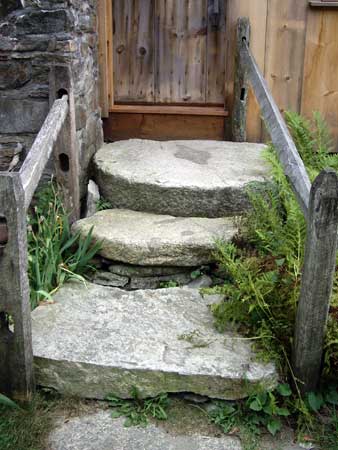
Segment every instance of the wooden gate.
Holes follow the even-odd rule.
[[[224,101],[226,58],[226,0],[100,0],[101,68],[101,86],[103,117],[109,118],[105,123],[106,136],[112,140],[130,137],[144,137],[161,139],[176,138],[206,138],[223,139],[226,113]]]
[[[225,3],[215,0],[115,0],[113,12],[114,34],[114,92],[115,102],[124,103],[186,104],[213,104],[224,105],[225,43]]]

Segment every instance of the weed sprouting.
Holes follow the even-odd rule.
[[[107,398],[110,407],[113,408],[112,415],[113,418],[125,417],[124,426],[128,427],[133,426],[137,426],[146,427],[149,422],[149,418],[153,418],[159,420],[167,420],[167,415],[166,410],[169,405],[168,394],[161,394],[153,398],[142,399],[137,388],[133,386],[131,393],[132,400],[125,400],[113,395],[109,395]]]
[[[31,292],[31,304],[34,309],[42,300],[51,299],[51,295],[57,291],[67,280],[74,279],[84,281],[83,275],[89,270],[93,269],[90,263],[93,257],[98,251],[100,247],[99,243],[93,244],[92,229],[84,240],[79,233],[72,234],[68,217],[62,203],[60,192],[55,183],[50,182],[45,189],[38,193],[35,206],[28,219],[28,269]]]

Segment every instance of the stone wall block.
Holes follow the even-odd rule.
[[[23,86],[31,80],[32,74],[32,68],[31,63],[27,62],[9,62],[11,61],[1,62],[0,60],[0,90],[9,89],[14,89],[19,88]]]
[[[18,16],[15,22],[17,36],[24,35],[37,35],[44,34],[59,33],[71,31],[72,24],[69,15],[69,13],[65,10],[45,11],[43,10],[32,10]]]

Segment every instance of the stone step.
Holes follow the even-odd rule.
[[[126,210],[115,209],[102,211],[89,218],[78,221],[74,226],[74,231],[80,231],[83,236],[87,235],[92,226],[94,226],[93,233],[95,240],[102,241],[101,255],[109,260],[144,266],[196,266],[211,263],[214,259],[213,253],[216,246],[215,242],[219,239],[229,241],[237,231],[232,218],[186,218],[152,214]]]
[[[33,344],[36,381],[38,385],[55,389],[64,394],[90,398],[103,399],[111,393],[123,398],[129,398],[133,386],[137,387],[143,397],[152,397],[164,392],[174,393],[189,392],[214,398],[227,399],[238,399],[247,396],[254,387],[268,389],[275,386],[277,378],[275,367],[271,364],[264,364],[256,360],[250,342],[231,332],[223,334],[218,333],[213,326],[213,318],[206,301],[196,290],[177,288],[128,292],[119,289],[75,282],[67,284],[55,295],[54,303],[38,307],[32,314]]]
[[[139,427],[124,427],[124,419],[113,420],[109,411],[99,411],[97,413],[77,418],[66,419],[61,423],[57,427],[50,436],[48,449],[53,450],[170,450],[242,450],[241,444],[238,438],[231,436],[223,436],[219,437],[207,436],[199,434],[182,435],[170,434],[163,428],[152,424],[145,428]]]
[[[239,214],[248,208],[246,189],[250,184],[263,182],[269,173],[261,156],[265,145],[257,144],[211,141],[172,141],[164,142],[133,139],[104,145],[96,154],[94,161],[96,180],[104,197],[109,200],[114,208],[121,208],[187,217],[220,217]]]

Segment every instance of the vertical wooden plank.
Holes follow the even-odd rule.
[[[268,6],[268,16],[266,38],[266,51],[265,78],[277,104],[281,111],[290,110],[300,112],[301,95],[303,72],[303,65],[305,50],[305,40],[306,22],[308,7],[308,0],[270,0]]]
[[[29,295],[29,287],[27,271],[28,267],[26,211],[24,203],[25,197],[19,174],[0,174],[0,221],[6,229],[6,236],[3,235],[0,244],[0,371],[0,392],[9,396],[14,399],[25,401],[30,399],[34,388],[33,361],[31,326],[31,313]]]
[[[338,51],[338,11],[333,9],[310,9],[309,12],[306,39],[306,49],[304,69],[304,77],[301,113],[309,117],[312,116],[313,111],[320,111],[328,123],[334,137],[335,150],[338,151],[338,83],[337,71]]]
[[[120,102],[154,102],[154,10],[155,0],[115,0],[113,13],[114,19],[114,92],[115,101]]]
[[[311,189],[305,257],[295,331],[293,358],[293,369],[296,377],[302,382],[300,389],[302,393],[308,392],[317,389],[320,377],[325,331],[328,315],[336,263],[338,215],[338,178],[336,172],[330,168],[322,171],[313,184]]]
[[[215,0],[208,0],[208,19],[207,42],[207,49],[206,53],[207,61],[206,103],[211,104],[224,104],[224,85],[225,75],[226,53],[226,0],[217,0],[218,2],[219,16],[215,16],[214,8],[215,6]]]
[[[157,46],[156,71],[156,103],[206,103],[206,65],[207,31],[207,0],[188,0],[182,1],[169,0],[156,2],[156,42]]]
[[[72,74],[71,69],[67,66],[52,66],[50,73],[50,102],[52,105],[55,99],[67,93],[69,107],[68,116],[55,146],[54,153],[54,160],[57,179],[62,188],[65,205],[72,223],[80,218],[80,188],[79,181],[80,173],[79,146],[76,131],[75,109],[74,90]]]
[[[232,139],[236,142],[246,142],[246,128],[248,87],[248,69],[241,59],[241,52],[243,45],[243,38],[249,46],[250,40],[250,23],[248,18],[239,18],[238,20],[236,40],[235,74],[234,97],[234,104],[232,118]]]
[[[99,83],[100,99],[101,113],[102,117],[107,118],[109,115],[109,105],[108,96],[109,92],[107,72],[108,63],[107,62],[107,23],[106,19],[107,5],[107,0],[98,0],[98,21],[99,43],[98,41],[99,51],[98,59],[99,65]]]
[[[267,10],[268,0],[235,0],[237,1],[228,0],[227,5],[227,33],[226,56],[225,102],[225,107],[232,114],[234,95],[234,78],[235,56],[234,50],[236,35],[236,25],[239,17],[248,17],[250,21],[251,31],[250,45],[256,60],[260,68],[264,74],[265,62],[265,44],[266,30]],[[259,106],[250,88],[248,96],[247,127],[247,140],[253,142],[261,142],[262,123],[261,123]],[[231,130],[226,131],[227,136],[231,136]]]
[[[114,104],[114,83],[113,60],[114,51],[113,42],[113,7],[112,0],[107,0],[106,7],[106,21],[107,43],[107,63],[106,74],[108,82],[108,108],[111,109]]]

